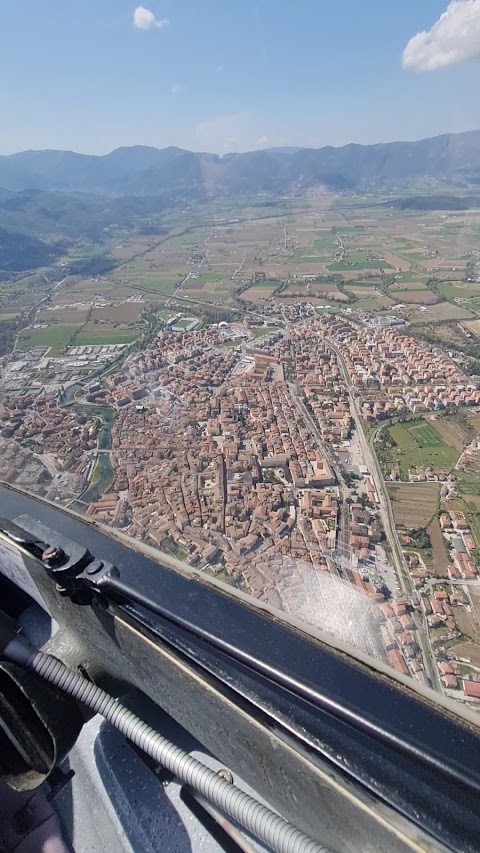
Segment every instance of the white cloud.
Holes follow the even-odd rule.
[[[146,30],[155,28],[162,29],[169,25],[169,21],[165,19],[157,19],[151,11],[142,6],[138,6],[135,10],[133,16],[133,24],[135,28]]]
[[[443,67],[459,63],[480,61],[480,0],[452,0],[447,9],[429,31],[420,32],[410,39],[403,52],[402,58],[404,67],[420,71],[430,71]]]
[[[256,140],[256,143],[259,148],[266,147],[269,143],[269,137],[266,136],[262,136]]]

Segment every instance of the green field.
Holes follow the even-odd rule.
[[[436,286],[438,292],[444,299],[451,300],[458,297],[459,298],[467,299],[479,295],[479,290],[475,287],[470,287],[466,286],[462,287],[457,287],[451,283],[447,282],[438,282]]]
[[[288,259],[288,263],[305,263],[322,265],[328,262],[328,253],[324,253],[320,255],[314,255],[311,250],[299,249],[295,249],[292,257]]]
[[[69,294],[76,298],[71,301],[77,301],[79,294],[84,295],[90,300],[93,294],[104,294],[109,292],[115,285],[108,281],[84,278],[74,284],[71,283],[71,280],[67,281],[65,289],[61,292]]]
[[[253,284],[252,283],[252,287],[272,287],[276,288],[280,286],[284,281],[277,279],[268,279],[268,278],[264,281],[258,281]]]
[[[415,286],[411,287],[406,287],[400,282],[396,282],[395,285],[388,287],[388,294],[405,294],[422,292],[424,293],[429,290],[427,286],[420,282],[415,282]]]
[[[193,287],[205,284],[209,282],[219,282],[227,280],[231,278],[231,275],[227,273],[223,274],[218,274],[211,272],[213,273],[206,273],[199,275],[195,275],[190,278],[186,284],[188,286],[191,282]]]
[[[347,259],[343,261],[331,264],[327,262],[328,271],[345,271],[354,270],[377,269],[392,269],[390,264],[383,260],[368,260],[364,259],[351,261]]]
[[[413,424],[409,430],[419,448],[435,447],[444,445],[443,439],[441,437],[431,424],[424,422],[417,426]]]
[[[410,469],[418,467],[429,467],[442,472],[448,472],[454,467],[460,455],[459,451],[445,443],[440,434],[435,430],[434,426],[423,419],[403,425],[397,424],[388,428],[388,433],[395,446],[389,450],[385,462],[387,467],[397,466],[400,470],[401,480],[408,480]]]
[[[353,233],[366,230],[364,225],[359,225],[351,226],[347,225],[343,226],[343,225],[335,228],[336,233],[343,234]]]
[[[266,335],[276,331],[276,330],[270,327],[250,327],[250,330],[253,334],[255,339]]]
[[[27,329],[22,332],[19,337],[19,345],[24,347],[31,348],[38,346],[47,346],[51,347],[50,356],[58,356],[66,345],[67,346],[71,340],[81,327],[81,325],[66,324],[66,325],[55,324],[46,328],[32,329]]]
[[[119,270],[110,274],[110,278],[117,283],[132,289],[145,292],[159,293],[165,296],[171,296],[175,291],[179,285],[179,281],[169,280],[161,280],[158,271],[150,273],[146,272],[138,272],[127,270]]]
[[[381,279],[372,279],[372,281],[350,281],[345,285],[347,288],[352,287],[379,287],[382,283]]]
[[[471,502],[467,501],[465,502],[467,519],[471,529],[477,548],[480,549],[480,515],[478,506]]]
[[[117,344],[130,343],[140,335],[140,330],[116,328],[105,324],[92,325],[70,324],[55,324],[45,328],[24,330],[19,337],[19,345],[31,348],[37,346],[47,346],[51,347],[49,355],[54,356],[59,355],[66,345],[81,345]]]
[[[396,282],[396,283],[400,284],[404,282],[414,282],[418,283],[419,288],[426,285],[430,277],[429,275],[422,275],[417,273],[413,273],[410,271],[406,271],[408,272],[396,273],[394,277]]]
[[[370,312],[375,312],[379,311],[383,308],[384,304],[380,300],[375,298],[368,299],[362,299],[358,298],[357,304],[354,306],[354,310]]]
[[[454,501],[455,508],[465,513],[470,528],[478,549],[480,552],[480,475],[476,474],[468,474],[465,472],[459,473],[457,479],[457,484],[458,496]]]
[[[480,338],[480,321],[478,318],[477,320],[469,321],[465,324],[470,331],[476,336],[474,337]]]
[[[395,252],[395,254],[402,259],[412,264],[415,264],[427,261],[427,260],[431,262],[430,265],[434,265],[437,260],[437,263],[439,259],[434,257],[430,257],[422,253],[418,252],[407,252],[400,250]]]
[[[480,475],[478,474],[464,472],[458,473],[457,482],[458,491],[463,495],[467,495],[480,497]]]
[[[414,247],[410,241],[405,238],[401,237],[394,237],[393,239],[395,244],[394,249],[394,253],[397,254],[397,249],[400,247],[404,249],[413,249]]]
[[[336,241],[334,236],[330,233],[326,233],[326,234],[316,238],[313,242],[313,250],[318,252],[321,254],[330,251],[334,246]]]
[[[102,324],[97,327],[93,326],[91,327],[85,326],[76,336],[74,342],[74,346],[118,344],[125,344],[130,343],[140,336],[140,330],[106,327]]]
[[[388,431],[396,446],[400,449],[409,451],[415,449],[416,444],[414,439],[410,432],[402,426],[398,425],[393,425]]]
[[[207,291],[190,289],[188,292],[188,298],[192,300],[196,300],[200,302],[220,302],[228,300],[232,295],[232,291],[228,290],[217,290],[213,293]]]

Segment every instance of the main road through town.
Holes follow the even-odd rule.
[[[401,546],[396,528],[390,499],[373,445],[374,433],[369,443],[364,431],[353,384],[340,349],[329,339],[328,344],[337,356],[343,375],[349,397],[352,416],[355,422],[357,433],[365,463],[372,477],[378,497],[381,520],[391,549],[399,583],[404,594],[411,595],[414,591],[404,554]],[[432,684],[442,693],[442,688],[428,635],[428,630],[424,619],[418,621],[418,634],[423,656]]]

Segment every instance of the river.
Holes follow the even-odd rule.
[[[98,451],[96,463],[93,467],[89,485],[75,503],[75,510],[80,511],[85,508],[85,504],[96,501],[111,487],[114,477],[114,471],[112,466],[109,452],[112,447],[111,429],[117,413],[112,408],[89,404],[76,403],[68,406],[69,409],[89,417],[96,416],[103,422],[98,436]]]

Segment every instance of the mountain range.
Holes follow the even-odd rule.
[[[351,144],[341,147],[275,149],[221,155],[193,152],[173,147],[162,149],[140,146],[119,148],[106,155],[88,155],[56,150],[26,151],[0,157],[0,187],[13,191],[32,190],[140,195],[173,192],[184,198],[193,200],[238,194],[299,192],[322,184],[334,190],[367,189],[372,187],[401,188],[418,178],[433,178],[460,186],[480,184],[480,131],[471,131],[459,134],[447,134],[414,142],[398,142],[370,145]]]
[[[299,195],[320,185],[334,191],[390,190],[400,194],[427,178],[438,190],[473,189],[480,186],[480,130],[458,134],[448,134],[414,142],[397,142],[365,146],[353,144],[338,148],[280,148],[220,156],[208,153],[197,153],[173,147],[162,149],[140,146],[119,148],[106,155],[87,155],[58,150],[26,151],[0,157],[0,270],[10,273],[50,264],[79,239],[99,244],[133,226],[144,233],[158,233],[165,209],[182,208],[211,200],[254,201],[256,196],[260,203],[290,195]],[[413,197],[399,199],[397,203],[422,209],[436,204],[436,198]],[[451,196],[442,202],[447,207],[471,207],[471,199]]]

